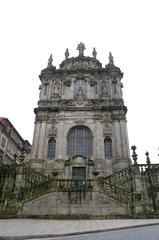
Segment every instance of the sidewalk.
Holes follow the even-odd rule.
[[[6,220],[0,220],[0,239],[22,239],[41,238],[68,235],[80,234],[95,232],[115,230],[127,228],[139,227],[149,225],[147,226],[154,225],[159,225],[159,219],[141,219],[133,220],[135,219],[115,220],[52,220],[30,219],[12,219]]]

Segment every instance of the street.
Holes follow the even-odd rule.
[[[155,225],[157,226],[150,226],[135,228],[107,232],[97,233],[81,235],[72,236],[56,237],[49,238],[45,238],[45,240],[86,240],[159,240],[159,225]],[[36,240],[42,240],[42,238],[37,238],[39,239],[33,239]]]

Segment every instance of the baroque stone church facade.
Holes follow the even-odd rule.
[[[69,52],[67,48],[65,54],[65,59],[57,70],[53,63],[52,54],[49,58],[47,68],[41,71],[40,77],[41,83],[40,88],[40,94],[38,106],[35,110],[36,117],[32,148],[32,154],[31,158],[33,167],[42,171],[47,175],[53,174],[51,173],[57,170],[59,178],[68,179],[79,179],[92,178],[92,172],[97,171],[100,176],[107,176],[119,170],[129,166],[130,161],[126,114],[127,110],[124,104],[122,93],[123,84],[121,82],[123,74],[119,68],[115,66],[112,54],[109,54],[109,63],[104,68],[97,58],[96,48],[93,48],[92,57],[84,56],[85,45],[81,43],[77,45],[78,57],[69,57]]]
[[[149,157],[149,153],[146,152],[146,164],[138,164],[136,150],[136,146],[131,146],[133,163],[130,159],[126,116],[127,108],[125,107],[122,95],[122,81],[123,74],[119,68],[115,66],[112,54],[109,54],[109,63],[104,68],[97,58],[97,53],[94,47],[91,58],[84,55],[85,47],[83,43],[79,43],[77,49],[79,52],[77,57],[69,57],[69,52],[66,48],[65,59],[57,70],[53,63],[52,55],[50,56],[47,67],[41,71],[40,78],[41,82],[38,106],[35,110],[36,117],[31,156],[31,161],[27,163],[24,151],[20,156],[14,157],[13,164],[6,164],[0,161],[0,217],[10,218],[11,217],[62,218],[67,219],[116,218],[159,217],[159,164],[152,164]]]

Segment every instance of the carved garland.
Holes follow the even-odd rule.
[[[105,123],[104,122],[103,131],[103,135],[104,137],[109,136],[113,135],[112,134],[112,124],[109,122]]]

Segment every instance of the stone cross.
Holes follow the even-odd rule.
[[[79,50],[79,56],[84,56],[85,45],[84,45],[81,41],[79,45],[78,43],[77,50]]]

